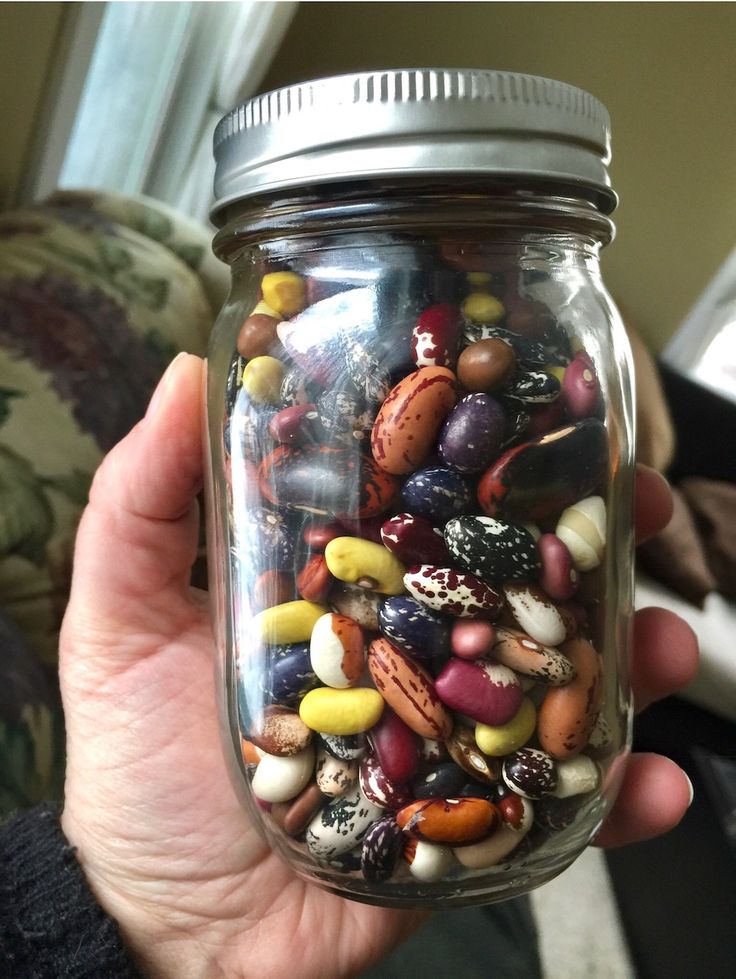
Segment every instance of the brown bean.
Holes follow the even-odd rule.
[[[592,645],[585,639],[579,637],[562,644],[561,651],[574,666],[577,676],[564,686],[549,688],[538,713],[537,731],[540,744],[551,756],[558,760],[571,758],[580,753],[588,742],[601,706],[602,692],[602,671],[600,658]]]
[[[273,705],[265,708],[262,720],[257,730],[250,732],[250,741],[257,747],[268,754],[282,757],[298,754],[312,741],[312,731],[304,724],[296,710],[283,706]]]
[[[325,601],[335,579],[330,572],[323,554],[319,553],[312,555],[297,576],[296,581],[298,591],[301,597],[308,601],[319,602]]]
[[[259,356],[272,355],[280,349],[280,345],[276,331],[280,319],[264,314],[255,313],[245,319],[240,331],[236,343],[238,353],[249,360]]]
[[[511,377],[516,367],[516,356],[510,345],[497,338],[488,338],[471,344],[465,348],[459,358],[457,366],[458,379],[465,389],[472,392],[489,392],[498,390],[504,386]]]
[[[277,824],[290,836],[297,836],[304,830],[318,810],[320,810],[327,800],[315,783],[310,783],[294,800],[283,803],[274,803],[271,808],[271,814]]]

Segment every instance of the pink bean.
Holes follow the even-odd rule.
[[[579,576],[575,568],[569,551],[564,542],[553,533],[543,534],[537,543],[542,565],[542,573],[539,579],[539,584],[549,597],[556,601],[566,601],[574,595],[579,585]]]
[[[563,379],[561,391],[561,398],[567,410],[569,416],[573,419],[582,419],[590,416],[594,413],[600,397],[600,387],[593,363],[589,356],[582,351],[577,353],[566,369]]]
[[[446,303],[427,307],[419,317],[412,334],[410,347],[412,360],[420,367],[436,365],[453,368],[457,359],[457,348],[461,319],[459,309]]]
[[[458,711],[481,723],[494,726],[508,723],[516,714],[523,698],[523,692],[520,680],[514,671],[500,664],[487,661],[481,662],[469,662],[453,656],[442,669],[435,682],[437,692],[441,700],[450,708]]]
[[[491,650],[495,641],[495,629],[490,622],[483,620],[474,620],[460,619],[453,624],[451,635],[451,648],[453,653],[460,658],[468,660],[475,660],[488,654]]]

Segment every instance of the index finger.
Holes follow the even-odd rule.
[[[673,512],[673,498],[668,482],[657,470],[637,463],[635,475],[635,504],[634,508],[636,543],[640,544],[653,537],[669,523]]]

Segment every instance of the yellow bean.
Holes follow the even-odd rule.
[[[504,725],[493,726],[477,723],[475,730],[475,739],[478,746],[483,753],[494,757],[499,757],[512,753],[526,743],[534,731],[536,723],[536,714],[534,706],[528,697],[524,697],[520,706],[514,717]]]
[[[285,271],[266,274],[262,279],[261,287],[264,301],[282,317],[288,318],[293,316],[304,308],[305,302],[305,280],[297,273]]]
[[[270,607],[260,612],[252,619],[252,626],[258,638],[269,644],[285,644],[308,641],[315,623],[323,615],[329,612],[329,608],[323,605],[302,600],[297,600]]]
[[[251,315],[265,315],[273,318],[279,320],[281,319],[280,313],[264,301],[260,300],[252,311]]]
[[[483,271],[471,271],[466,273],[466,277],[468,284],[476,287],[489,286],[493,281],[493,275],[491,272]]]
[[[281,386],[285,372],[285,365],[276,358],[266,355],[256,357],[247,364],[242,374],[242,386],[252,401],[259,404],[268,403],[275,403],[279,401]]]
[[[505,310],[503,304],[496,298],[488,293],[480,292],[473,292],[465,299],[462,305],[462,313],[473,322],[484,324],[492,324],[497,322],[503,317]]]
[[[323,687],[311,690],[304,696],[299,707],[299,713],[302,720],[312,730],[333,735],[349,735],[361,733],[371,728],[378,722],[384,707],[384,701],[379,692],[371,688],[350,688],[340,689]]]
[[[338,537],[329,542],[325,550],[325,558],[329,571],[338,579],[364,587],[383,594],[396,595],[400,594],[405,590],[403,580],[406,570],[403,564],[381,544],[355,537]]]

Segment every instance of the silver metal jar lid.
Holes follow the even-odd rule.
[[[610,121],[606,108],[586,91],[558,81],[517,73],[470,69],[413,69],[372,71],[335,76],[297,84],[257,96],[230,112],[219,122],[213,138],[216,163],[214,221],[230,202],[260,194],[329,182],[415,176],[523,176],[583,185],[595,192],[597,206],[608,214],[616,205],[607,170],[610,154]]]

